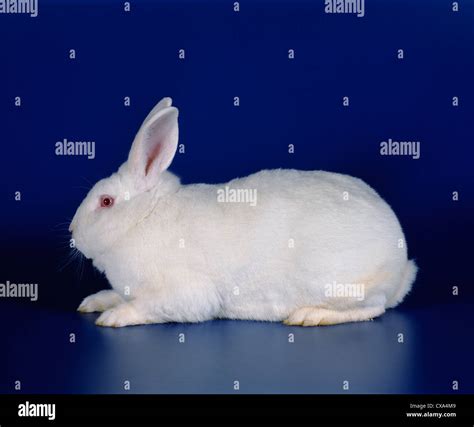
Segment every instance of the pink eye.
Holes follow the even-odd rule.
[[[100,206],[105,208],[110,207],[113,205],[114,201],[113,197],[107,195],[103,195],[100,199]]]

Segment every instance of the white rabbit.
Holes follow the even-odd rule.
[[[171,106],[171,98],[164,98],[148,115],[135,138],[127,161],[111,176],[98,182],[91,190],[76,212],[70,226],[77,247],[108,279],[113,288],[87,297],[78,308],[83,312],[104,311],[95,322],[99,325],[116,327],[150,323],[179,322],[197,322],[218,318],[283,321],[287,324],[309,326],[368,320],[399,304],[410,290],[417,271],[416,263],[408,260],[404,234],[394,213],[373,189],[357,178],[323,171],[267,170],[220,185],[181,185],[179,179],[167,170],[176,152],[178,140],[178,110]],[[247,196],[255,195],[252,204]]]

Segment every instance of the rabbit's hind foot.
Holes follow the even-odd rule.
[[[294,311],[283,323],[287,325],[298,326],[315,326],[332,325],[349,322],[365,321],[370,320],[384,313],[385,309],[384,305],[375,306],[356,308],[341,311],[316,307],[303,307]]]

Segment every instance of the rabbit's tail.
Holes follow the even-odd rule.
[[[401,282],[396,292],[393,296],[387,303],[386,307],[391,308],[396,306],[401,303],[404,298],[410,291],[415,280],[417,274],[418,268],[413,260],[408,260],[405,269],[403,273]]]

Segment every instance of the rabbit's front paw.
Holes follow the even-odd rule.
[[[115,327],[122,327],[132,325],[136,325],[146,323],[143,318],[139,313],[132,303],[123,303],[102,313],[96,321],[96,325],[102,326]]]
[[[123,299],[116,291],[112,290],[104,290],[97,293],[87,296],[82,302],[79,306],[77,310],[84,313],[98,312],[102,312],[108,309],[116,306],[122,303]]]

